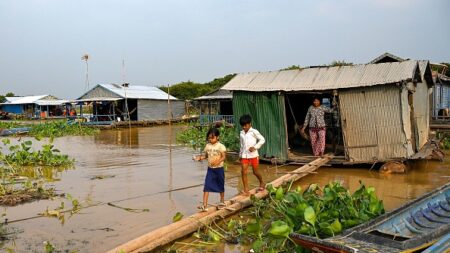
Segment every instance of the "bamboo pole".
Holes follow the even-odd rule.
[[[141,252],[149,252],[154,250],[196,231],[199,228],[209,224],[214,220],[232,215],[249,206],[252,204],[250,197],[241,195],[239,195],[227,201],[226,200],[227,208],[218,210],[214,207],[208,208],[208,212],[202,212],[194,214],[187,218],[152,231],[137,238],[108,251],[108,253],[130,252],[134,253]],[[307,175],[316,170],[321,166],[325,164],[334,157],[331,155],[327,155],[311,162],[293,171],[292,174],[287,174],[269,183],[274,187],[277,187],[292,181],[295,181]],[[251,194],[254,194],[256,198],[265,198],[268,194],[267,190],[256,192],[256,188],[250,191]]]

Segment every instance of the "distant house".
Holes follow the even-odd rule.
[[[368,63],[373,64],[380,63],[397,62],[401,62],[410,59],[404,59],[400,57],[394,55],[386,52],[386,53],[383,54],[377,57]]]
[[[198,103],[199,113],[199,120],[201,124],[209,124],[214,122],[223,120],[231,124],[235,123],[234,122],[233,112],[232,105],[232,92],[228,90],[218,89],[205,95],[194,99],[194,101]]]
[[[327,152],[333,151],[339,154],[333,163],[370,163],[387,161],[393,159],[411,159],[426,144],[429,132],[429,91],[433,82],[429,62],[403,61],[399,62],[331,67],[322,67],[293,70],[239,74],[226,84],[223,89],[233,91],[233,111],[235,118],[248,113],[254,118],[253,124],[266,138],[266,144],[260,149],[260,156],[267,158],[275,158],[286,161],[306,161],[311,158],[310,144],[306,141],[302,141],[296,133],[295,126],[303,123],[308,108],[312,103],[312,97],[319,97],[324,105],[335,103],[339,105],[336,114],[327,115],[327,144],[333,143],[336,147],[327,146]],[[423,64],[423,73],[418,67]]]
[[[156,87],[131,85],[105,84],[99,84],[78,98],[76,101],[80,107],[87,104],[92,104],[92,121],[113,121],[119,119],[123,120],[128,118],[129,115],[130,120],[137,121],[163,120],[178,118],[185,114],[185,102],[167,94],[163,91]]]
[[[22,115],[27,118],[45,118],[60,117],[64,117],[65,105],[69,102],[66,100],[61,100],[51,95],[38,95],[34,96],[14,97],[5,97],[6,102],[0,104],[1,110],[6,112],[15,114]]]
[[[435,86],[433,90],[433,107],[432,116],[437,122],[442,121],[449,121],[450,119],[450,77],[443,75],[444,74],[435,73],[434,78],[435,82]]]

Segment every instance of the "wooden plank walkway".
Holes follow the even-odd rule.
[[[227,207],[219,210],[215,207],[209,208],[207,212],[200,212],[192,215],[179,221],[157,229],[141,236],[135,239],[125,243],[107,252],[109,253],[136,252],[150,252],[160,248],[174,241],[195,232],[199,228],[212,223],[212,221],[230,216],[251,205],[252,203],[249,196],[238,195],[238,196],[226,201]],[[295,181],[315,171],[320,167],[330,161],[333,157],[333,155],[328,154],[309,163],[269,183],[274,187],[280,186],[290,182]],[[259,198],[265,198],[268,194],[267,190],[256,192],[256,188],[249,192]]]

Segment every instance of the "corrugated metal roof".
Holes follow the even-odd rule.
[[[41,106],[52,105],[62,105],[70,102],[67,100],[38,100],[34,103]]]
[[[74,101],[77,102],[85,102],[102,101],[116,101],[124,99],[122,98],[115,98],[99,97],[91,97],[93,98],[79,99]]]
[[[124,98],[126,97],[132,99],[147,99],[164,100],[168,100],[168,94],[156,87],[146,86],[130,85],[125,88],[120,85],[114,84],[100,84],[98,85]],[[170,99],[176,100],[178,99],[170,95]]]
[[[3,104],[32,104],[37,102],[39,100],[47,97],[50,95],[35,95],[37,96],[33,96],[15,97],[6,97],[7,101],[7,102]]]
[[[249,73],[239,74],[227,83],[222,89],[229,90],[258,91],[303,91],[326,90],[347,88],[373,86],[411,80],[414,78],[418,65],[418,61],[405,61],[399,62],[357,65],[351,66],[323,67],[295,70],[265,72]]]
[[[381,55],[369,62],[370,63],[379,63],[384,61],[386,63],[385,58],[390,58],[394,61],[401,62],[406,60],[402,58],[392,54],[385,52],[387,53],[385,53]]]
[[[219,89],[217,90],[216,90],[203,96],[193,99],[196,100],[210,100],[227,99],[232,99],[232,92],[227,90]]]

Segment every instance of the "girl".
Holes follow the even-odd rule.
[[[220,133],[218,129],[213,127],[208,130],[207,135],[207,139],[209,143],[207,143],[204,149],[204,155],[200,155],[193,158],[197,161],[208,159],[208,168],[205,180],[203,193],[203,205],[198,208],[203,212],[207,211],[209,192],[216,192],[220,193],[220,202],[218,206],[220,208],[225,207],[224,198],[224,180],[225,180],[223,164],[226,157],[226,149],[224,145],[219,142],[219,137]]]

